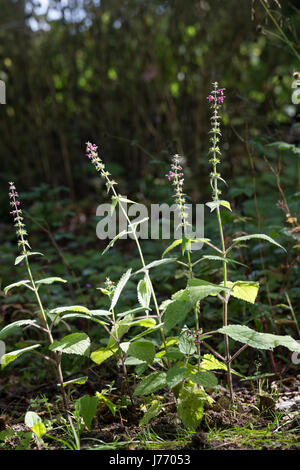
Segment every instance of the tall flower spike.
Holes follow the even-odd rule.
[[[218,82],[213,82],[213,89],[210,94],[207,98],[209,103],[212,110],[212,115],[211,119],[212,127],[210,131],[211,136],[210,139],[211,144],[210,147],[209,152],[212,156],[209,161],[213,166],[213,170],[210,174],[210,183],[212,188],[213,196],[213,201],[218,201],[220,196],[221,192],[218,188],[218,180],[224,181],[221,177],[220,173],[217,172],[217,166],[220,162],[221,152],[218,144],[219,144],[221,134],[220,125],[220,119],[219,110],[226,97],[224,93],[225,88],[218,88]]]
[[[22,249],[22,254],[27,254],[28,252],[27,248],[31,249],[26,237],[27,237],[27,233],[25,225],[23,222],[22,211],[20,208],[20,202],[18,199],[18,193],[14,184],[14,182],[9,182],[9,192],[10,204],[12,209],[11,213],[14,219],[14,225],[16,228],[16,233],[18,240],[18,247]]]
[[[187,219],[188,215],[185,210],[185,196],[183,192],[184,178],[184,174],[182,171],[181,161],[182,159],[177,153],[172,159],[171,169],[168,174],[165,175],[174,187],[175,191],[175,202],[177,205],[181,220],[180,225],[183,231],[188,224]]]
[[[89,158],[96,169],[106,181],[107,192],[109,192],[112,187],[117,184],[114,180],[110,180],[110,174],[109,172],[105,170],[105,166],[101,158],[99,157],[98,152],[98,147],[94,144],[87,142],[86,145],[86,156]]]

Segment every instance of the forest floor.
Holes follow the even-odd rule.
[[[221,386],[210,393],[215,403],[206,407],[201,424],[195,433],[185,430],[176,414],[174,396],[162,393],[156,396],[164,401],[165,405],[161,413],[146,426],[139,426],[139,422],[143,415],[141,408],[142,400],[136,397],[132,403],[128,399],[126,405],[118,406],[124,396],[121,377],[115,381],[115,387],[108,397],[116,406],[115,417],[104,402],[99,401],[97,412],[90,431],[86,428],[82,428],[80,434],[80,449],[119,450],[247,450],[300,450],[300,375],[272,381],[271,394],[258,393],[256,388],[239,384],[235,388],[235,404],[231,404],[228,398],[226,389]],[[67,449],[66,441],[72,444],[76,441],[70,428],[61,419],[63,412],[61,399],[53,382],[35,387],[22,386],[13,374],[9,380],[9,384],[0,395],[0,410],[4,410],[0,417],[0,450],[25,449],[35,449],[39,448],[51,450]],[[84,393],[92,395],[111,383],[108,369],[106,375],[96,376],[92,369],[88,383],[80,387],[71,394],[70,410],[74,409],[73,401]],[[37,412],[46,425],[47,431],[41,444],[32,438],[32,433],[24,424],[24,415],[29,408]],[[0,387],[4,384],[0,378]]]

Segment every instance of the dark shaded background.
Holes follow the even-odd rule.
[[[6,218],[6,182],[12,178],[23,191],[47,182],[51,188],[61,185],[68,187],[72,199],[78,202],[93,182],[94,174],[84,160],[84,143],[88,139],[99,144],[101,153],[126,193],[142,193],[152,199],[162,194],[152,185],[165,174],[170,156],[176,151],[186,156],[189,176],[194,200],[203,200],[207,194],[207,157],[209,116],[206,98],[214,79],[228,90],[224,115],[224,149],[227,153],[222,172],[230,181],[250,170],[244,144],[238,136],[244,137],[248,126],[248,138],[277,139],[279,134],[288,134],[295,112],[291,107],[291,73],[297,69],[297,61],[285,44],[278,39],[260,4],[249,0],[174,0],[170,1],[148,0],[74,0],[70,1],[50,0],[48,10],[38,8],[40,2],[33,0],[1,0],[0,39],[0,76],[7,84],[7,105],[0,106],[1,204],[1,217]],[[274,2],[274,13],[292,38],[300,19],[295,7],[297,2],[285,1],[281,13]]]

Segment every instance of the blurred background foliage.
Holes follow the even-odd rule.
[[[101,0],[1,0],[0,37],[0,79],[6,82],[7,104],[0,106],[0,178],[1,276],[3,285],[13,282],[19,274],[13,266],[16,249],[7,196],[7,181],[14,180],[27,211],[31,243],[35,250],[47,252],[47,259],[35,269],[41,277],[44,271],[64,275],[71,281],[70,290],[55,289],[48,300],[49,306],[71,302],[102,305],[104,301],[95,289],[108,275],[115,281],[132,261],[133,242],[121,242],[103,258],[99,249],[104,245],[95,238],[95,207],[106,198],[103,184],[85,158],[85,142],[89,140],[98,144],[106,164],[120,184],[120,192],[146,204],[170,202],[172,195],[165,177],[173,153],[185,156],[186,191],[194,202],[203,203],[209,200],[208,134],[210,122],[206,97],[216,79],[226,90],[222,147],[222,173],[230,188],[223,191],[224,198],[232,201],[233,213],[223,215],[228,234],[263,231],[290,248],[287,256],[264,245],[253,246],[250,251],[241,250],[237,259],[250,266],[242,275],[261,281],[260,308],[242,309],[245,323],[256,322],[256,327],[264,331],[282,332],[280,325],[295,336],[295,326],[287,310],[274,309],[274,303],[285,301],[284,292],[288,289],[295,307],[299,301],[299,239],[298,220],[300,196],[299,131],[299,107],[291,101],[293,73],[300,68],[299,60],[289,45],[300,53],[298,38],[300,15],[297,0],[274,1],[270,0]],[[174,292],[176,283],[182,288],[182,272],[169,265],[153,274],[162,300]],[[3,315],[14,301],[15,314],[24,307],[24,295],[16,293],[3,300]],[[167,245],[145,241],[143,245],[147,257],[151,260],[159,256]],[[216,221],[206,213],[205,236],[213,238]],[[219,266],[199,267],[197,275],[218,275]],[[217,319],[219,314],[208,302],[203,322]],[[285,42],[264,7],[264,3],[291,43]],[[132,289],[124,303],[134,304],[136,297]],[[240,317],[241,307],[238,301],[234,310]],[[240,278],[242,268],[231,277]],[[287,144],[268,145],[279,141]]]
[[[164,177],[166,163],[175,151],[186,157],[195,199],[199,201],[207,196],[207,157],[209,119],[206,100],[212,81],[217,80],[227,89],[227,101],[224,114],[225,128],[223,145],[226,152],[223,170],[232,181],[249,170],[249,163],[244,146],[237,134],[245,137],[246,125],[250,137],[275,138],[277,133],[288,134],[297,110],[291,102],[291,74],[299,65],[287,45],[281,40],[259,2],[227,0],[225,8],[223,0],[163,0],[1,0],[0,40],[0,78],[7,83],[7,106],[1,106],[0,133],[2,200],[5,206],[6,181],[17,176],[24,191],[43,181],[53,187],[64,184],[70,189],[72,200],[78,201],[85,196],[89,185],[93,185],[93,173],[84,160],[84,144],[87,139],[97,142],[105,159],[128,192],[157,193],[152,184],[154,179]],[[300,21],[295,1],[285,1],[281,11],[273,1],[274,13],[292,40]]]

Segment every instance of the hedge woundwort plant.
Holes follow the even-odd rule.
[[[183,190],[184,182],[184,175],[181,163],[182,158],[177,154],[173,156],[170,172],[166,176],[174,187],[175,194],[174,196],[178,211],[180,215],[180,225],[182,232],[182,239],[177,242],[182,245],[182,254],[186,251],[188,264],[182,263],[184,265],[188,267],[189,273],[189,278],[193,279],[193,268],[191,260],[191,241],[185,237],[186,229],[188,227],[189,223],[187,219],[187,215],[185,206],[186,202]],[[198,337],[203,331],[199,328],[199,320],[200,302],[197,302],[194,308],[196,339],[197,352],[198,356],[197,361],[198,367],[198,371],[200,371],[200,361],[201,363],[200,355],[201,351],[200,346],[201,343]]]
[[[48,322],[47,315],[38,292],[41,281],[35,281],[31,269],[29,261],[29,256],[41,253],[31,252],[31,248],[27,239],[27,234],[26,227],[23,221],[22,211],[20,207],[19,195],[13,182],[9,182],[9,190],[10,204],[12,208],[11,213],[14,219],[14,223],[18,240],[18,247],[22,253],[16,260],[15,265],[25,260],[25,264],[29,278],[29,280],[25,280],[15,284],[23,285],[32,290],[36,298],[39,307],[43,325],[39,325],[33,322],[29,323],[33,326],[43,331],[47,334],[50,345],[53,345],[54,342],[51,329]],[[54,361],[47,357],[45,357],[56,365],[58,379],[61,389],[65,409],[67,409],[67,402],[63,384],[63,377],[61,365],[61,353],[54,351]],[[6,287],[6,292],[15,286],[11,285]],[[12,356],[7,355],[8,360]],[[23,322],[21,321],[21,325],[26,323]],[[15,355],[17,355],[17,351],[15,351]],[[29,350],[31,347],[25,349]],[[39,345],[35,345],[36,348]]]
[[[146,265],[139,240],[136,231],[138,223],[132,223],[123,204],[125,202],[130,202],[116,191],[115,186],[118,184],[110,178],[110,173],[106,171],[104,163],[98,154],[98,147],[94,144],[87,142],[86,146],[87,156],[106,183],[107,192],[112,192],[112,211],[114,210],[117,204],[119,204],[119,206],[128,223],[129,230],[120,233],[111,241],[107,248],[111,247],[116,240],[126,233],[133,235],[138,251],[142,266],[142,271],[144,272],[146,287],[150,290],[153,301],[155,307],[156,317],[158,321],[158,325],[161,325],[162,321],[155,292],[153,286],[149,273],[149,269],[151,266]],[[165,335],[162,327],[160,327],[163,345],[166,352],[168,351]],[[170,367],[170,362],[168,357],[168,364]],[[129,279],[129,275],[127,280]]]
[[[223,181],[220,174],[217,171],[217,165],[220,164],[221,152],[219,147],[220,137],[221,137],[219,109],[225,98],[224,92],[224,88],[218,88],[218,83],[216,81],[213,85],[214,87],[207,99],[211,105],[212,113],[211,121],[212,127],[210,131],[211,136],[210,139],[211,145],[209,151],[211,156],[210,161],[213,167],[213,170],[210,174],[210,184],[212,189],[213,199],[211,208],[216,210],[218,222],[220,238],[222,249],[222,254],[224,258],[223,265],[223,283],[224,287],[227,287],[227,268],[226,253],[222,222],[220,210],[220,206],[230,207],[231,206],[224,201],[220,201],[221,190],[218,187],[218,180]],[[233,400],[233,393],[229,346],[229,340],[227,335],[225,335],[225,354],[227,366],[228,382],[231,400]],[[223,301],[223,326],[227,326],[228,322],[228,314],[227,307],[230,294],[225,294]]]
[[[221,153],[219,144],[221,135],[219,110],[225,99],[224,88],[219,88],[216,81],[208,98],[212,112],[211,121],[209,159],[213,169],[210,173],[210,185],[212,189],[212,201],[206,204],[212,212],[216,210],[221,248],[216,247],[209,239],[189,239],[184,236],[182,240],[176,240],[164,251],[163,256],[180,244],[182,245],[182,255],[187,250],[188,264],[179,262],[189,269],[189,278],[186,289],[173,295],[171,300],[163,303],[164,314],[163,319],[165,326],[169,325],[173,326],[177,323],[184,320],[189,310],[194,309],[196,322],[196,333],[192,334],[188,329],[184,328],[179,338],[185,333],[187,342],[193,338],[198,348],[198,355],[193,357],[198,358],[198,374],[184,376],[183,385],[187,377],[192,381],[205,387],[208,383],[213,384],[214,380],[205,370],[226,369],[227,373],[228,386],[231,400],[234,401],[231,364],[246,347],[250,346],[260,349],[272,349],[280,344],[293,351],[300,350],[299,344],[290,337],[259,333],[243,325],[228,325],[228,304],[231,296],[247,302],[254,303],[258,292],[259,286],[258,282],[246,280],[233,282],[228,279],[228,263],[233,264],[238,263],[228,256],[232,250],[241,243],[253,239],[263,239],[285,250],[269,236],[262,234],[254,234],[235,238],[230,246],[226,248],[221,215],[221,209],[231,210],[230,203],[221,199],[221,191],[218,185],[219,180],[225,183],[218,171],[218,166],[221,162]],[[223,309],[223,326],[217,330],[202,333],[199,323],[196,309],[201,301],[209,296],[216,296],[222,301]],[[204,260],[221,262],[223,267],[223,281],[219,284],[213,284],[205,280],[196,278],[193,274],[193,267]],[[183,180],[182,175],[182,170],[176,155],[170,171],[167,176],[176,188],[178,209],[182,214],[182,222],[184,225],[184,197],[182,191]],[[200,241],[217,253],[206,255],[192,263],[191,260],[190,243]],[[225,346],[225,356],[222,355],[203,340],[217,333],[224,334]],[[229,346],[229,337],[244,344],[238,351],[231,356]],[[210,355],[200,356],[200,346],[201,342],[217,359]],[[186,349],[180,346],[181,352]],[[225,364],[219,363],[218,358]]]
[[[80,317],[89,318],[98,323],[102,324],[101,320],[97,319],[97,314],[80,305],[57,307],[49,310],[44,307],[39,291],[42,286],[58,282],[66,283],[67,281],[59,277],[50,277],[36,280],[33,275],[29,261],[29,258],[34,255],[42,255],[42,253],[36,252],[30,252],[31,248],[27,239],[27,233],[23,218],[17,191],[13,182],[9,182],[9,190],[10,204],[12,208],[11,214],[14,216],[14,223],[18,240],[18,248],[22,251],[15,261],[15,266],[24,261],[29,279],[22,280],[9,285],[3,289],[6,295],[11,289],[19,287],[25,287],[34,293],[39,308],[37,319],[19,320],[11,323],[4,327],[0,332],[0,339],[2,340],[16,329],[25,326],[34,327],[46,333],[48,338],[48,348],[52,353],[54,358],[36,351],[40,344],[36,344],[4,354],[0,360],[2,369],[15,360],[24,353],[32,350],[50,362],[55,366],[64,406],[66,411],[68,407],[68,401],[65,392],[64,387],[76,383],[80,384],[85,383],[88,377],[82,377],[65,382],[63,378],[61,362],[62,354],[86,356],[90,353],[90,339],[85,333],[79,332],[74,332],[65,336],[60,339],[53,339],[53,330],[61,321],[70,320]]]

